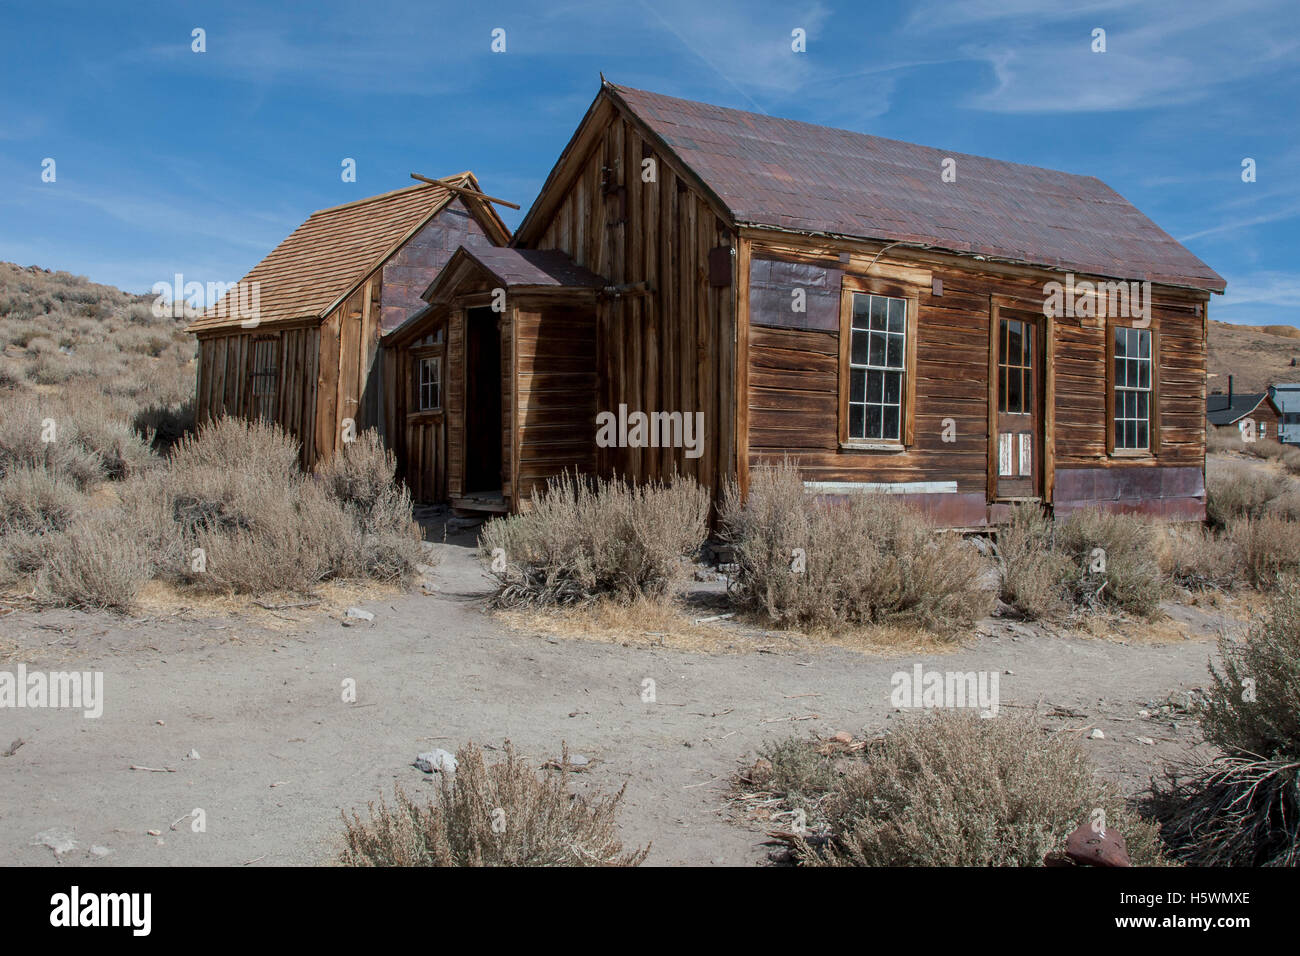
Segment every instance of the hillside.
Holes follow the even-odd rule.
[[[1238,392],[1262,392],[1268,384],[1300,381],[1300,329],[1283,325],[1257,326],[1234,325],[1211,320],[1209,335],[1209,391],[1227,392],[1227,375],[1232,374],[1234,390]]]
[[[189,420],[195,378],[193,337],[183,331],[186,319],[153,315],[152,296],[135,295],[70,274],[0,262],[0,393],[7,400],[29,396],[67,407],[91,408],[144,429],[158,429],[166,441]]]

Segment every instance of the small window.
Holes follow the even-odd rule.
[[[1114,382],[1115,394],[1114,417],[1114,449],[1119,450],[1147,450],[1150,446],[1152,375],[1151,334],[1147,329],[1115,328],[1114,333]]]
[[[278,378],[278,339],[266,338],[254,340],[254,358],[251,376],[251,385],[253,416],[266,421],[274,421]]]
[[[434,356],[417,359],[416,379],[417,383],[417,410],[422,411],[437,410],[441,408],[441,396],[440,392],[441,378],[441,356]]]
[[[1032,414],[1034,368],[1032,343],[1033,327],[1030,323],[1009,319],[1001,319],[999,333],[1001,340],[999,352],[998,384],[999,412],[1010,414]]]
[[[904,384],[907,324],[907,299],[854,292],[852,315],[849,368],[848,439],[900,441],[903,431]]]

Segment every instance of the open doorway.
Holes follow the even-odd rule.
[[[466,322],[466,338],[465,473],[464,486],[467,497],[500,497],[503,487],[502,469],[503,459],[501,342],[498,324],[499,314],[486,307],[467,309]]]

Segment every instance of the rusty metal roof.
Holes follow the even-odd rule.
[[[605,88],[656,134],[714,192],[738,224],[923,245],[942,250],[1114,278],[1156,282],[1222,292],[1225,280],[1108,186],[1095,178],[959,153],[676,98],[606,83]],[[955,159],[955,182],[942,181],[943,160]]]
[[[600,288],[608,284],[604,278],[577,264],[564,252],[557,250],[540,250],[505,247],[490,247],[476,248],[462,247],[465,252],[499,280],[506,287],[563,287]]]

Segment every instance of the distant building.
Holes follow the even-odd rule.
[[[1278,406],[1274,404],[1271,385],[1268,391],[1256,393],[1234,393],[1233,378],[1229,375],[1227,394],[1215,393],[1207,396],[1207,418],[1210,425],[1222,432],[1235,432],[1243,430],[1243,422],[1249,421],[1256,439],[1272,438],[1277,441],[1282,418]],[[1293,417],[1300,429],[1300,410],[1300,385],[1280,387],[1297,389],[1294,399]]]
[[[1300,383],[1270,385],[1268,393],[1280,416],[1279,433],[1279,441],[1291,444],[1300,444]]]

